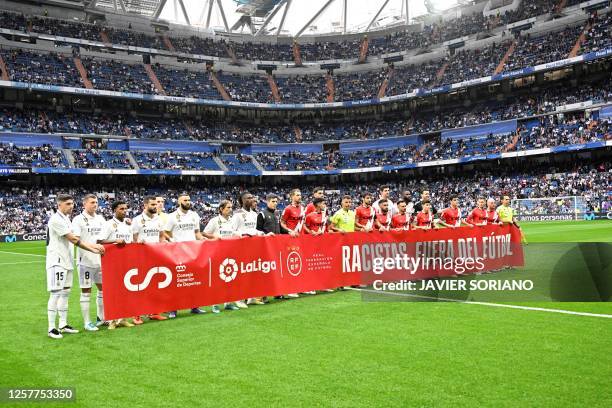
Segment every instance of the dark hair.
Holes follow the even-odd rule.
[[[390,186],[388,185],[381,185],[380,187],[380,191],[382,191],[386,189],[390,189]]]
[[[143,200],[143,204],[147,204],[151,201],[156,201],[157,196],[145,196]]]
[[[299,188],[295,188],[291,190],[290,189],[290,194],[289,194],[291,198],[296,192],[300,192],[300,189]]]
[[[275,194],[273,193],[269,193],[268,195],[267,193],[266,200],[269,201],[273,199],[277,199],[280,198]]]
[[[401,200],[398,200],[396,204],[399,206],[399,204],[404,203],[407,205],[409,203],[405,200],[403,199],[399,199]]]
[[[239,205],[242,206],[244,205],[244,200],[243,200],[245,196],[252,194],[247,191],[244,191],[239,195],[238,200]]]
[[[121,200],[116,200],[118,201],[114,201],[111,206],[112,211],[114,211],[121,205],[126,205],[127,203],[125,201]]]
[[[387,202],[389,200],[385,199],[380,199],[379,201],[378,199],[378,204],[380,205]]]
[[[56,198],[57,203],[60,203],[65,202],[70,200],[74,200],[73,196],[68,194],[58,194]]]
[[[318,205],[320,203],[325,202],[325,199],[323,198],[314,198],[312,202],[314,206]]]
[[[177,198],[178,199],[180,199],[182,197],[190,197],[190,194],[186,192],[182,192],[184,193],[180,193]]]
[[[313,194],[319,191],[324,191],[324,188],[322,187],[315,187],[312,192],[313,192]]]
[[[368,192],[367,192],[363,194],[362,199],[369,196],[370,197],[372,197],[372,194]]]

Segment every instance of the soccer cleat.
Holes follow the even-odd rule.
[[[137,316],[133,318],[133,324],[136,325],[142,325],[144,323],[141,317],[142,316]]]
[[[325,289],[321,291],[324,292],[330,293],[334,292],[334,289]]]
[[[205,311],[201,309],[196,307],[197,308],[192,308],[191,311],[192,314],[204,314],[205,312]]]
[[[214,305],[213,305],[211,309],[212,313],[215,314],[219,314],[221,311],[219,307],[220,306]]]
[[[263,300],[263,298],[251,298],[247,300],[247,305],[264,305],[265,303]]]
[[[167,320],[167,317],[163,316],[159,314],[152,314],[148,316],[150,320],[155,320],[160,321]]]
[[[229,304],[225,305],[225,309],[228,310],[237,310],[241,309],[239,307],[232,303],[227,303]]]
[[[96,326],[99,327],[103,326],[107,326],[109,323],[108,321],[102,320],[98,317],[96,317]]]
[[[305,294],[311,295],[315,295],[316,293],[316,291],[308,291],[306,292],[302,292]]]
[[[134,324],[131,323],[126,320],[122,319],[120,319],[120,320],[116,322],[117,327],[134,327]]]
[[[79,333],[79,330],[76,329],[69,325],[65,325],[64,327],[60,328],[60,332],[63,333],[71,334],[75,334]]]
[[[287,298],[297,298],[300,296],[296,293],[290,293],[292,294],[283,295]]]
[[[235,304],[238,308],[243,309],[249,308],[248,307],[248,305],[243,301],[236,301]]]
[[[110,321],[108,325],[108,330],[112,330],[116,329],[117,325],[116,321],[114,320],[112,321]]]
[[[97,331],[99,330],[97,326],[92,322],[88,322],[84,327],[85,331]]]
[[[168,312],[168,319],[173,319],[177,317],[177,312],[175,311],[170,311],[172,312]]]
[[[62,334],[55,328],[54,328],[48,332],[48,337],[55,339],[59,339],[63,338]]]

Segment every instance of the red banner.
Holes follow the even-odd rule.
[[[111,319],[169,311],[263,296],[271,296],[370,283],[375,280],[392,281],[402,279],[412,280],[478,272],[523,264],[523,253],[520,244],[520,231],[513,226],[492,226],[394,232],[364,232],[292,237],[285,235],[237,238],[228,240],[149,244],[130,244],[123,247],[107,245],[105,254],[102,258],[105,318]]]

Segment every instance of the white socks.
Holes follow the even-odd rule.
[[[97,292],[96,302],[97,306],[97,317],[99,317],[101,321],[105,321],[104,316],[103,295],[103,291],[99,290]]]
[[[57,309],[59,316],[59,328],[62,328],[67,325],[68,301],[69,296],[70,292],[70,289],[63,289],[59,291],[59,298],[57,302]]]
[[[90,316],[90,303],[91,293],[89,292],[90,293],[81,292],[80,300],[80,304],[84,323],[84,325],[88,325],[91,321]]]
[[[56,320],[58,304],[59,296],[60,291],[52,291],[49,298],[48,305],[48,332],[56,328]]]

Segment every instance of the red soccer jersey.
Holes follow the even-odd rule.
[[[373,221],[375,213],[375,210],[371,207],[365,207],[361,204],[356,210],[356,223],[365,226],[369,224],[373,227],[374,225]]]
[[[495,210],[491,211],[487,210],[485,211],[487,224],[491,224],[498,223],[499,221],[499,217],[498,213]]]
[[[288,205],[284,210],[281,217],[285,222],[288,229],[293,230],[297,232],[301,231],[304,220],[305,215],[303,206],[299,205],[300,206]]]
[[[440,217],[442,221],[449,225],[454,226],[459,226],[460,224],[460,220],[461,216],[460,209],[456,208],[449,207],[449,208],[444,209],[440,215]]]
[[[305,213],[306,215],[310,215],[309,214],[316,211],[314,204],[311,202],[306,206]]]
[[[422,227],[428,226],[431,227],[432,225],[433,219],[433,215],[430,213],[418,212],[416,216],[416,222],[417,226]]]
[[[408,214],[400,215],[402,214],[397,214],[392,218],[391,227],[395,229],[399,229],[408,230],[410,225],[410,217]]]
[[[477,207],[471,212],[467,218],[466,222],[467,222],[474,225],[483,224],[486,220],[487,219],[486,210]]]
[[[312,212],[307,215],[305,220],[305,224],[311,231],[316,232],[325,232],[325,227],[327,223],[326,220],[325,214],[316,212]]]
[[[389,211],[385,214],[381,213],[377,213],[376,216],[377,221],[384,227],[387,226],[391,226],[392,219],[391,212]]]

